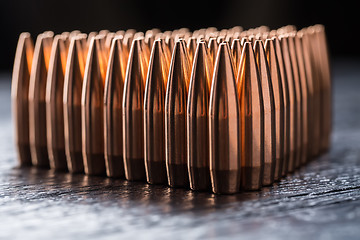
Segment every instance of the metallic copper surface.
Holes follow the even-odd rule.
[[[242,51],[241,43],[240,39],[234,39],[231,46],[232,55],[233,59],[234,67],[234,72],[237,74],[240,63]]]
[[[147,46],[144,42],[143,38],[133,40],[128,60],[124,86],[123,103],[122,101],[123,113],[123,147],[125,174],[127,180],[145,180],[146,178],[144,160],[144,119],[143,121],[144,113],[143,109],[144,105],[144,91],[147,71],[148,69],[148,63],[145,55]]]
[[[198,43],[196,51],[194,55],[194,61],[190,80],[187,104],[187,160],[190,184],[190,188],[194,190],[210,190],[209,151],[209,129],[208,125],[210,88],[212,73],[212,64],[205,41],[202,41]]]
[[[18,41],[14,63],[12,78],[11,94],[12,104],[12,113],[15,133],[14,135],[18,158],[20,165],[31,165],[31,158],[29,136],[29,101],[28,103],[30,73],[32,65],[34,50],[34,45],[31,37],[29,33],[21,33]]]
[[[303,52],[304,61],[304,65],[306,77],[306,84],[308,91],[308,104],[307,108],[308,116],[307,123],[308,121],[308,131],[307,135],[308,137],[308,141],[307,160],[311,160],[313,153],[313,147],[315,140],[315,136],[314,138],[315,131],[314,127],[315,123],[315,101],[313,81],[314,74],[311,63],[311,56],[309,50],[310,46],[308,41],[309,41],[308,37],[306,33],[306,29],[303,29],[298,33],[301,44],[301,48]]]
[[[188,56],[184,40],[178,40],[175,44],[169,69],[169,74],[166,93],[165,106],[165,123],[166,155],[166,163],[168,180],[168,184],[172,187],[187,187],[189,183],[187,167],[186,126],[186,110],[187,102],[188,84],[190,77],[190,68]]]
[[[74,173],[84,172],[83,158],[82,153],[82,143],[81,120],[81,104],[82,86],[86,59],[87,47],[86,36],[80,35],[71,39],[69,47],[64,80],[63,110],[64,118],[64,128],[65,150],[68,168],[69,172]]]
[[[46,104],[46,118],[47,140],[47,146],[49,157],[50,167],[53,169],[63,171],[68,169],[65,153],[64,126],[63,103],[64,78],[69,42],[68,36],[62,34],[54,37],[49,63],[46,87],[46,94],[45,98]]]
[[[166,162],[165,155],[165,97],[166,91],[165,86],[166,86],[169,69],[169,63],[165,52],[163,48],[164,47],[163,40],[158,39],[154,41],[149,63],[144,98],[144,156],[147,182],[151,184],[167,184]]]
[[[106,50],[103,44],[104,36],[100,35],[92,38],[89,48],[85,67],[83,85],[82,89],[81,104],[82,150],[85,173],[89,175],[105,175],[104,142],[103,112],[104,104],[104,84],[107,64],[107,60],[104,54]]]
[[[302,45],[302,36],[298,32],[295,37],[295,43],[296,53],[299,71],[300,82],[300,86],[302,97],[302,102],[301,106],[302,118],[301,117],[302,123],[302,144],[301,153],[300,164],[304,164],[307,162],[308,150],[309,141],[308,136],[308,124],[309,126],[308,117],[308,111],[309,103],[307,82],[306,75],[305,67],[303,50]]]
[[[189,59],[189,63],[191,67],[193,64],[194,55],[197,47],[197,39],[194,37],[190,37],[188,40],[187,44],[187,48]]]
[[[261,40],[256,40],[254,45],[254,49],[255,57],[258,68],[260,80],[260,84],[262,92],[264,113],[263,117],[264,131],[263,145],[264,147],[264,166],[262,184],[266,186],[266,185],[270,185],[274,182],[274,178],[276,162],[276,150],[275,111],[275,107],[273,86],[268,63],[267,61],[263,43]]]
[[[297,56],[295,45],[295,34],[296,33],[292,32],[288,34],[288,40],[289,52],[291,60],[292,68],[293,72],[294,86],[296,94],[296,111],[297,115],[296,128],[296,140],[295,163],[295,168],[299,168],[303,152],[304,144],[305,143],[307,146],[307,138],[304,142],[303,138],[303,105],[301,83],[300,75]]]
[[[217,54],[218,52],[218,45],[219,45],[216,40],[216,38],[210,38],[208,42],[209,53],[211,57],[213,64],[215,63]]]
[[[240,126],[241,123],[240,116],[239,102],[232,61],[230,50],[227,43],[220,44],[218,53],[214,67],[213,77],[210,96],[209,111],[209,126],[210,148],[210,170],[212,186],[212,192],[220,194],[232,194],[240,191],[241,175],[241,144]]]
[[[104,152],[107,177],[124,177],[123,147],[122,120],[122,102],[124,82],[127,63],[127,55],[123,48],[122,40],[123,36],[116,36],[112,42],[108,63],[105,81],[104,98]]]
[[[282,80],[281,76],[279,63],[275,45],[275,39],[267,39],[265,42],[265,50],[270,72],[271,79],[274,97],[274,101],[275,113],[274,111],[275,119],[275,123],[274,128],[275,134],[276,156],[276,160],[274,176],[274,180],[276,181],[280,179],[282,175],[282,171],[284,158],[284,150],[285,136],[284,127],[285,129],[284,120],[284,94]]]
[[[286,75],[287,84],[289,93],[289,118],[290,124],[289,129],[290,139],[289,143],[290,145],[289,158],[287,168],[287,172],[293,172],[295,169],[295,165],[297,149],[297,131],[298,127],[297,123],[298,119],[297,106],[297,99],[293,73],[292,64],[289,51],[288,42],[288,37],[284,36],[280,36],[279,39],[281,44],[283,56]]]
[[[283,90],[284,108],[284,159],[283,163],[281,176],[285,176],[287,174],[288,170],[288,164],[290,157],[290,95],[288,86],[287,75],[284,62],[283,53],[280,41],[277,37],[273,37],[272,40],[274,41],[275,45],[275,50],[277,58],[279,64],[279,68]]]
[[[237,79],[237,88],[239,96],[240,116],[241,140],[241,185],[243,190],[259,190],[262,184],[264,161],[264,112],[263,99],[259,74],[253,49],[251,43],[247,42],[244,45],[239,69]]]
[[[47,74],[51,49],[53,38],[53,34],[49,32],[38,35],[34,51],[32,67],[30,76],[29,93],[29,129],[30,145],[32,164],[39,167],[49,167],[49,163],[47,147],[46,114],[46,102],[45,104],[46,86]]]

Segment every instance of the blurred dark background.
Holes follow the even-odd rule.
[[[291,23],[299,28],[319,23],[325,25],[332,58],[360,58],[360,48],[350,43],[357,40],[356,36],[359,31],[355,25],[358,21],[358,9],[353,5],[357,2],[343,1],[323,1],[318,2],[307,0],[298,1],[284,0],[277,0],[273,1],[267,0],[223,0],[215,2],[205,1],[194,1],[185,0],[179,1],[113,0],[92,1],[88,0],[63,0],[59,1],[47,0],[10,0],[0,2],[0,71],[11,71],[19,34],[24,31],[30,32],[34,38],[40,33],[46,30],[51,30],[58,34],[64,31],[80,30],[84,32],[97,31],[103,29],[114,31],[122,29],[134,28],[139,31],[143,31],[156,27],[164,31],[184,27],[194,30],[205,27],[213,26],[219,29],[232,27],[238,25],[243,26],[245,29],[262,25],[267,25],[271,28],[277,28]]]

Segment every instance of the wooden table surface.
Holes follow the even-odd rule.
[[[249,192],[228,196],[218,196],[208,193],[199,193],[188,190],[149,185],[144,183],[133,183],[122,180],[57,173],[50,170],[40,170],[33,168],[18,168],[13,141],[13,130],[10,111],[10,74],[1,74],[0,79],[0,239],[206,239],[210,238],[229,239],[277,239],[360,239],[360,61],[338,60],[333,62],[334,114],[334,121],[331,151],[271,187],[264,188],[258,192]]]

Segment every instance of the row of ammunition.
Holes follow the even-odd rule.
[[[321,24],[298,30],[293,26],[287,26],[273,31],[264,26],[244,31],[240,26],[219,31],[215,28],[202,29],[191,32],[185,28],[172,31],[161,32],[155,28],[144,33],[130,30],[113,33],[106,30],[86,34],[76,31],[55,35],[49,31],[38,35],[34,48],[30,33],[21,33],[18,43],[13,71],[12,97],[16,144],[21,165],[31,165],[91,175],[104,175],[132,180],[146,180],[151,184],[167,184],[172,187],[189,187],[194,190],[211,190],[215,193],[235,193],[241,190],[257,190],[278,180],[328,149],[330,144],[331,124],[331,81],[329,59],[324,28]]]

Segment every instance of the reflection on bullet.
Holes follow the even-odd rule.
[[[146,178],[144,160],[144,139],[143,118],[144,114],[143,110],[144,104],[144,89],[148,64],[146,61],[146,45],[143,38],[138,38],[133,41],[129,55],[124,86],[123,103],[122,101],[123,113],[123,147],[125,175],[127,180],[145,180]]]
[[[107,65],[107,60],[105,57],[105,48],[103,44],[104,36],[100,35],[92,38],[89,48],[85,67],[83,85],[82,89],[81,104],[82,150],[85,173],[89,175],[105,175],[104,145],[104,140],[103,136],[104,131],[103,127],[104,89],[105,72]]]
[[[212,192],[220,194],[228,194],[235,193],[240,191],[241,161],[241,146],[240,127],[241,123],[240,118],[239,103],[238,96],[230,50],[227,43],[221,43],[219,49],[215,64],[210,96],[209,113],[210,160],[210,170],[212,186]]]
[[[288,43],[288,38],[284,36],[280,36],[279,38],[281,45],[283,54],[284,64],[286,75],[287,84],[289,93],[289,119],[290,123],[289,132],[290,138],[289,145],[290,143],[289,157],[287,165],[287,172],[293,172],[295,168],[296,151],[297,143],[297,135],[296,137],[297,129],[297,120],[298,122],[297,113],[297,103],[296,90],[294,84],[294,80],[291,60],[289,52]]]
[[[234,68],[234,72],[236,73],[238,72],[238,68],[240,64],[242,49],[241,45],[241,41],[238,39],[234,39],[232,43],[231,49],[233,58]]]
[[[104,97],[104,152],[107,177],[124,177],[123,147],[122,120],[122,101],[124,82],[126,69],[127,59],[126,53],[123,48],[122,42],[123,36],[118,36],[112,41],[105,82]]]
[[[239,97],[241,137],[241,166],[242,188],[245,190],[256,190],[260,189],[262,182],[264,159],[264,112],[262,91],[255,57],[251,42],[246,42],[244,45],[237,80],[237,86]]]
[[[65,148],[68,170],[72,173],[84,172],[84,169],[82,153],[82,144],[81,121],[81,101],[82,87],[85,65],[87,49],[86,35],[80,35],[71,39],[68,52],[64,81],[63,109],[64,119],[64,130]]]
[[[292,32],[287,36],[290,57],[293,74],[294,86],[295,91],[295,95],[296,105],[295,103],[296,111],[296,133],[295,135],[296,139],[295,154],[295,158],[294,167],[297,168],[300,166],[301,157],[303,149],[303,123],[302,100],[302,90],[300,87],[300,77],[298,63],[296,54],[295,43],[295,34]]]
[[[175,44],[169,69],[169,75],[167,85],[165,104],[165,123],[166,155],[166,163],[168,179],[168,184],[172,187],[180,186],[185,187],[189,185],[186,155],[187,151],[186,144],[186,109],[188,88],[188,84],[190,77],[190,65],[184,40],[178,40]]]
[[[217,44],[216,38],[210,38],[209,41],[208,45],[209,51],[209,53],[211,57],[213,64],[215,63],[217,54],[218,52],[218,42]]]
[[[12,78],[11,96],[12,100],[12,112],[15,130],[14,136],[20,166],[31,165],[31,160],[29,136],[29,104],[28,100],[29,92],[29,85],[30,73],[32,65],[34,50],[33,42],[29,33],[21,33],[18,41],[14,63]]]
[[[169,66],[163,46],[163,40],[158,39],[154,42],[150,58],[145,89],[144,100],[144,155],[146,172],[147,182],[151,184],[159,184],[167,182],[165,152],[165,95],[166,93],[165,88],[168,76]]]
[[[258,68],[260,80],[260,85],[262,93],[264,113],[263,117],[264,131],[264,139],[263,137],[264,145],[264,156],[263,185],[271,185],[274,180],[274,175],[276,163],[276,156],[275,123],[275,108],[273,86],[268,63],[266,59],[266,54],[264,48],[263,42],[260,40],[255,40],[254,50],[256,61]]]
[[[187,159],[190,184],[190,188],[194,190],[206,190],[210,189],[209,158],[209,139],[208,116],[209,106],[210,84],[212,72],[212,65],[208,50],[205,42],[202,41],[198,43],[196,51],[194,55],[194,61],[190,80],[187,105],[187,147],[188,145],[187,154],[188,158]]]
[[[191,39],[190,37],[187,43],[187,47],[189,59],[189,63],[191,67],[193,64],[194,56],[197,46],[197,39],[195,37],[191,37]]]
[[[46,124],[46,105],[45,101],[46,89],[46,81],[52,42],[53,40],[53,35],[50,31],[45,33],[40,34],[37,39],[34,51],[31,71],[29,89],[29,132],[31,156],[33,165],[41,167],[49,167],[49,163],[47,147]]]
[[[309,107],[308,100],[308,88],[307,84],[305,68],[303,51],[302,46],[302,37],[300,34],[296,34],[295,39],[295,46],[298,65],[299,71],[300,82],[299,86],[302,97],[301,107],[302,119],[301,117],[302,123],[302,129],[301,127],[302,133],[302,144],[301,153],[300,164],[305,164],[307,160],[308,152],[308,105]]]
[[[49,157],[50,167],[56,170],[67,170],[67,163],[65,153],[64,126],[63,103],[64,79],[66,61],[69,44],[69,38],[65,35],[57,35],[54,39],[50,56],[46,87],[46,118],[47,140],[47,145]]]
[[[265,50],[269,67],[274,96],[274,101],[275,113],[274,111],[275,119],[275,123],[274,127],[275,131],[276,160],[274,176],[274,180],[279,180],[282,175],[282,170],[284,158],[284,146],[285,140],[284,123],[284,95],[282,82],[279,63],[275,45],[275,39],[267,39],[265,42]]]

